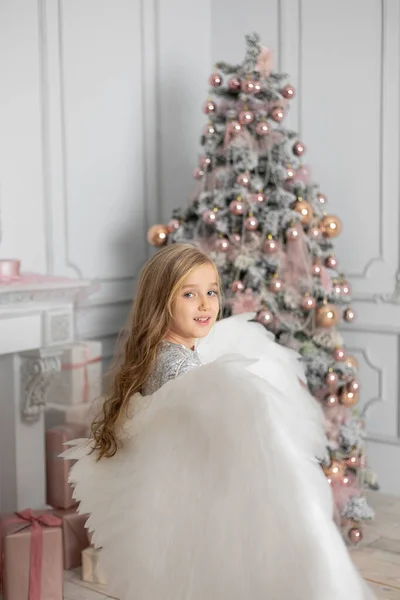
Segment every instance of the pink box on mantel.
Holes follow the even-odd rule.
[[[9,282],[20,278],[20,267],[21,261],[17,259],[0,259],[0,283],[5,282]]]

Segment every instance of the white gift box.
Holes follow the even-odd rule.
[[[91,403],[101,395],[102,377],[102,346],[100,341],[86,341],[65,347],[60,357],[61,363],[61,372],[55,377],[50,386],[48,391],[47,400],[47,405],[58,405],[71,406]]]
[[[101,566],[101,548],[98,549],[90,546],[82,551],[82,580],[86,582],[106,585],[107,581],[104,573]]]

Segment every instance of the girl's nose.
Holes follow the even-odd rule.
[[[200,309],[204,311],[210,310],[209,309],[209,297],[207,296],[203,297],[202,296],[200,303]]]

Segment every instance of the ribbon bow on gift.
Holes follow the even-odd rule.
[[[42,526],[53,527],[59,527],[62,523],[62,519],[50,513],[35,514],[30,508],[25,510],[15,513],[16,517],[9,517],[0,522],[0,590],[2,586],[3,574],[3,565],[2,538],[3,534],[2,529],[3,525],[16,524],[21,524],[21,526],[12,532],[14,533],[19,532],[29,527],[31,527],[29,579],[29,589],[28,600],[40,600],[41,596],[41,583],[42,563],[43,541],[43,535]]]
[[[271,50],[264,46],[260,51],[258,56],[256,65],[255,70],[259,72],[264,76],[267,77],[270,75],[272,67],[272,54]]]

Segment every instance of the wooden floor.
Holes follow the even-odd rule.
[[[393,497],[376,493],[369,493],[368,499],[376,511],[376,518],[374,522],[366,526],[364,532],[364,541],[356,548],[351,550],[351,554],[362,575],[369,583],[379,600],[400,600],[400,498]],[[65,572],[64,587],[64,600],[105,600],[110,597],[104,587],[88,584],[81,581],[79,570]]]

